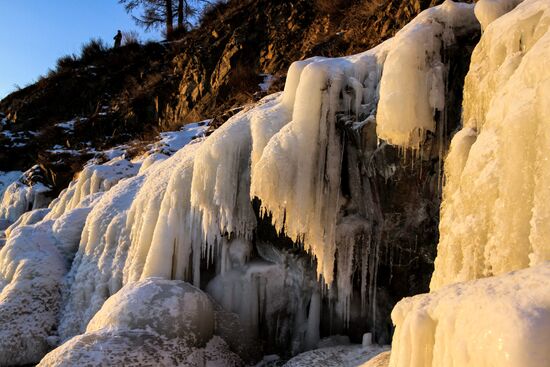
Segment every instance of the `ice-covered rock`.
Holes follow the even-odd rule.
[[[66,366],[83,365],[98,366],[111,365],[140,366],[151,365],[174,366],[214,366],[233,367],[242,366],[243,362],[219,336],[214,336],[215,326],[215,309],[209,297],[203,292],[189,284],[182,281],[174,281],[157,278],[148,278],[141,281],[128,284],[107,300],[89,323],[85,333],[74,337],[50,353],[41,361],[40,366]],[[221,317],[218,322],[227,320],[227,317]]]
[[[390,367],[403,367],[420,366],[424,367],[454,365],[452,366],[501,367],[546,367],[550,359],[550,288],[550,261],[538,266],[503,275],[448,286],[431,293],[404,299],[397,304],[392,313],[392,318],[396,326],[391,355]]]
[[[189,284],[182,281],[173,281],[156,278],[148,278],[141,281],[128,284],[106,301],[87,326],[86,332],[91,333],[105,328],[109,329],[130,330],[148,330],[171,339],[177,338],[186,339],[188,347],[203,347],[212,338],[214,330],[214,308],[209,298],[203,292]]]

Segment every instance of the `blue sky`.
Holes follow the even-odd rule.
[[[161,38],[158,32],[145,32],[134,23],[130,15],[126,14],[122,5],[116,0],[0,0],[0,99],[16,89],[15,84],[23,87],[33,82],[41,75],[46,74],[49,68],[54,68],[56,60],[62,56],[73,53],[78,54],[82,44],[93,38],[101,38],[110,44],[118,28],[124,31],[134,30],[140,32],[142,40]]]

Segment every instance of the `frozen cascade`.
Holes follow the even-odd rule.
[[[152,223],[141,219],[151,219],[145,216],[129,216],[133,205],[140,205],[144,211],[148,205],[156,205],[166,186],[169,175],[182,157],[194,150],[200,144],[190,144],[168,159],[156,163],[140,174],[120,182],[104,194],[89,214],[81,237],[80,244],[67,279],[68,290],[65,297],[59,329],[60,335],[63,339],[82,333],[89,321],[109,296],[117,292],[122,286],[131,269],[131,262],[126,266],[127,258],[134,259],[139,248],[139,241],[134,242],[132,249],[131,231],[142,232],[141,226],[146,232],[156,221]],[[151,199],[151,203],[147,204],[145,199],[139,200],[138,194]],[[147,182],[153,190],[141,190]],[[142,269],[139,269],[139,273],[134,280],[138,280]]]
[[[3,341],[0,350],[0,365],[37,363],[50,348],[51,343],[55,341],[55,336],[61,299],[60,294],[63,282],[62,278],[70,263],[77,247],[86,217],[99,196],[91,195],[88,199],[83,201],[76,207],[54,220],[44,218],[51,209],[40,209],[25,213],[13,225],[8,228],[6,244],[0,251],[0,335]]]
[[[107,297],[117,291],[124,284],[151,276],[192,280],[195,285],[201,285],[201,259],[206,258],[209,263],[218,262],[233,240],[249,241],[257,225],[250,198],[260,198],[263,215],[270,215],[275,228],[301,243],[317,260],[317,272],[327,285],[333,285],[335,260],[339,269],[337,289],[330,292],[338,299],[338,312],[344,320],[349,320],[354,251],[369,229],[361,219],[340,221],[339,212],[345,200],[341,196],[342,138],[337,128],[339,114],[348,114],[359,120],[373,118],[376,113],[378,90],[386,55],[398,52],[393,40],[389,40],[381,46],[361,54],[337,59],[315,58],[294,63],[291,67],[284,93],[267,97],[258,104],[235,115],[201,144],[197,144],[155,164],[134,178],[120,183],[105,195],[89,216],[82,237],[81,243],[68,279],[70,289],[60,327],[63,339],[80,332]],[[472,6],[447,2],[423,13],[412,23],[423,29],[427,24],[438,23],[440,27],[432,28],[434,37],[441,37],[442,30],[446,29],[445,37],[452,41],[452,32],[478,28],[472,21]],[[422,48],[427,39],[427,30],[417,37],[417,27],[409,26],[399,33],[397,39],[406,39]],[[432,101],[439,100],[440,85],[436,83],[428,91]],[[436,71],[425,68],[418,72],[425,76]],[[222,274],[232,269],[223,265],[218,269]],[[308,335],[316,335],[314,323]],[[375,276],[371,275],[370,285],[375,283]],[[438,63],[434,70],[441,71]]]
[[[47,194],[51,189],[39,182],[29,186],[20,181],[16,181],[7,186],[1,198],[0,205],[0,220],[7,220],[9,224],[14,222],[24,213],[28,211],[43,208],[49,204],[50,198],[48,198]]]
[[[289,70],[289,80],[296,85],[291,120],[277,131],[266,131],[273,135],[261,153],[253,149],[251,196],[261,199],[262,215],[271,215],[274,227],[298,242],[317,259],[317,271],[327,285],[332,285],[334,278],[334,262],[339,260],[339,299],[341,314],[346,318],[346,304],[351,292],[352,267],[349,263],[353,249],[346,241],[358,234],[352,229],[346,234],[339,233],[346,225],[339,226],[339,212],[345,201],[341,196],[342,139],[337,129],[337,112],[352,114],[360,121],[369,121],[376,115],[377,131],[380,137],[394,143],[406,141],[407,146],[416,147],[420,142],[414,131],[435,129],[433,117],[436,109],[442,109],[445,89],[442,82],[445,69],[439,58],[443,42],[450,45],[456,36],[479,28],[473,13],[473,6],[446,1],[443,5],[425,11],[393,38],[374,49],[358,55],[337,59],[314,58],[295,66]],[[412,91],[427,80],[434,80],[428,87],[421,87],[425,94],[409,93],[395,100],[397,86],[403,88],[403,77]],[[253,141],[263,142],[267,140],[262,134],[268,129],[253,129]],[[401,115],[403,100],[410,106],[406,115]],[[349,254],[336,256],[337,249]],[[410,122],[403,131],[403,120]],[[380,98],[377,114],[376,107],[378,94]],[[405,75],[400,74],[403,67],[407,67]],[[337,238],[342,238],[343,242],[338,244]],[[411,51],[416,49],[421,50],[417,54]]]
[[[191,237],[193,232],[190,223],[190,187],[193,170],[193,163],[199,143],[195,143],[185,148],[174,156],[173,161],[169,167],[159,166],[161,170],[170,169],[173,173],[169,175],[150,175],[147,179],[132,205],[128,215],[127,224],[129,228],[132,243],[124,271],[124,282],[130,282],[151,276],[155,276],[171,279],[186,279],[191,251],[191,247],[194,243],[200,245],[200,238],[193,242]],[[200,268],[200,264],[195,264],[196,268]]]

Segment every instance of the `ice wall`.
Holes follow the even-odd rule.
[[[397,367],[454,365],[459,366],[547,366],[550,359],[547,346],[550,341],[550,253],[548,223],[550,216],[549,195],[550,169],[548,165],[549,141],[550,70],[548,63],[550,52],[550,2],[543,0],[526,0],[506,14],[502,13],[513,8],[514,1],[479,1],[476,12],[486,29],[473,54],[464,89],[463,129],[454,136],[445,164],[446,181],[441,210],[440,239],[430,293],[402,300],[395,306],[392,316],[396,328],[393,340],[390,367]]]
[[[548,107],[550,100],[550,69],[546,65],[550,55],[550,2],[530,0],[522,3],[514,10],[491,23],[473,54],[471,68],[465,82],[464,103],[464,129],[454,137],[446,164],[446,178],[440,224],[441,235],[431,288],[436,289],[450,283],[499,274],[537,264],[550,258],[548,222],[550,211],[548,204],[550,173],[546,158],[550,153]]]

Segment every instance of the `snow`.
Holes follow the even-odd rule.
[[[75,125],[76,124],[80,122],[84,122],[88,119],[84,117],[77,117],[68,121],[62,122],[55,124],[55,126],[72,133],[74,131]]]
[[[387,350],[388,346],[371,346],[365,347],[358,345],[341,345],[337,346],[322,348],[303,353],[291,359],[282,367],[302,367],[313,366],[336,367],[355,367],[362,366],[370,360]]]
[[[452,365],[457,367],[466,366],[487,367],[491,366],[508,367],[546,367],[550,359],[550,292],[548,287],[550,276],[550,261],[538,266],[503,275],[448,286],[431,293],[404,299],[397,304],[392,313],[392,319],[396,326],[390,362],[390,367],[424,367]]]
[[[204,137],[209,127],[211,120],[205,120],[200,122],[185,124],[180,130],[160,133],[161,139],[153,145],[153,151],[159,151],[165,153],[174,153],[182,148],[193,140],[199,138]]]
[[[550,217],[549,196],[550,172],[546,158],[549,154],[548,118],[550,98],[550,69],[547,62],[550,58],[550,4],[546,1],[526,0],[512,11],[491,23],[473,53],[470,71],[466,77],[464,95],[464,129],[454,137],[446,163],[446,185],[444,189],[440,228],[441,235],[431,289],[438,289],[447,284],[500,274],[538,264],[550,258],[548,221]]]
[[[261,77],[263,77],[263,81],[257,86],[259,86],[261,91],[263,92],[267,92],[271,86],[274,80],[274,79],[273,75],[267,74],[260,74]]]

